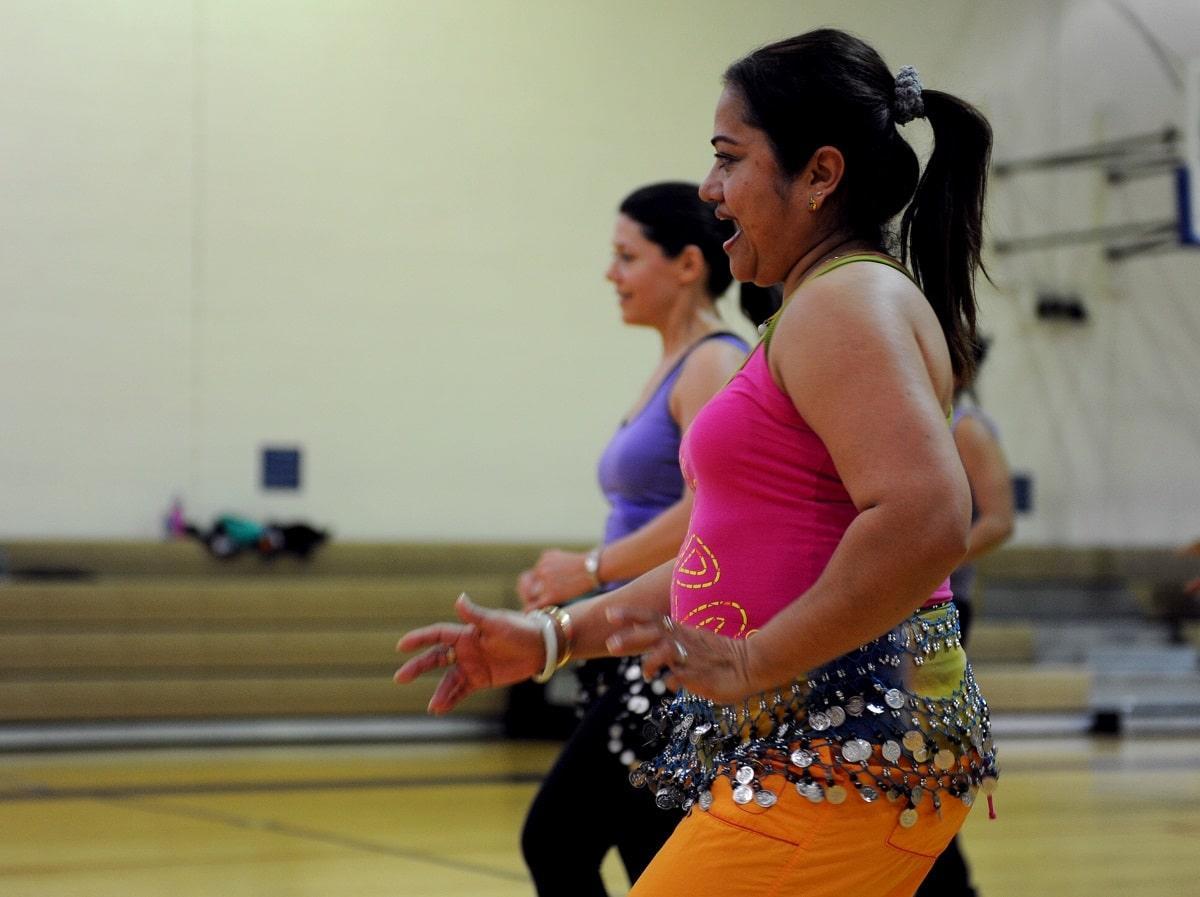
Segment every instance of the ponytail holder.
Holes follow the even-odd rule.
[[[895,96],[893,106],[894,118],[896,125],[904,125],[917,118],[921,118],[925,116],[924,106],[922,96],[923,87],[916,69],[912,66],[906,65],[901,68],[895,79]]]

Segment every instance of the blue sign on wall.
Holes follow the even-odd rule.
[[[281,448],[274,447],[262,449],[262,488],[267,489],[281,489],[296,490],[300,488],[301,478],[301,451],[297,448]]]
[[[1033,479],[1032,474],[1025,472],[1013,473],[1012,480],[1014,503],[1014,508],[1017,513],[1029,513],[1033,511],[1034,498]]]

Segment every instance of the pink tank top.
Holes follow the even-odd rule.
[[[788,604],[802,596],[819,577],[857,512],[823,443],[804,421],[789,398],[773,381],[762,344],[758,345],[738,374],[704,406],[685,434],[680,448],[682,474],[696,493],[688,532],[675,565],[672,589],[672,616],[678,621],[736,638],[748,638]],[[948,579],[925,604],[940,604],[951,597]]]

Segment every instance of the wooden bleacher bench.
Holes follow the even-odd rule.
[[[1081,665],[1039,665],[992,663],[973,664],[976,678],[992,712],[1035,713],[1084,713],[1089,709],[1092,683],[1092,671]]]
[[[267,562],[249,554],[226,562],[212,558],[196,543],[33,541],[3,544],[8,570],[76,571],[83,577],[66,581],[12,578],[0,587],[0,722],[39,721],[229,718],[264,716],[422,714],[435,682],[431,679],[401,689],[391,683],[396,638],[408,628],[448,617],[453,598],[464,589],[485,605],[515,607],[514,576],[536,559],[540,547],[523,544],[456,545],[452,544],[331,543],[306,562],[284,557]],[[1036,663],[1036,621],[988,618],[985,600],[970,652],[988,701],[996,711],[1086,710],[1091,676],[1083,666],[1050,667]],[[979,565],[983,582],[1126,583],[1138,595],[1196,575],[1196,559],[1181,559],[1169,550],[1017,548],[1000,551]],[[507,694],[497,691],[473,696],[463,712],[495,716],[502,711]],[[1184,636],[1200,644],[1200,625],[1186,623]],[[1154,615],[1153,603],[1143,602],[1146,615]]]
[[[990,584],[1010,585],[1031,583],[1082,588],[1120,588],[1132,594],[1140,605],[1140,613],[1152,617],[1158,615],[1151,595],[1158,593],[1168,593],[1200,574],[1200,559],[1181,555],[1175,548],[1114,548],[1102,547],[1092,548],[1015,546],[1002,549],[978,561],[979,578],[986,592]]]
[[[974,623],[970,638],[968,654],[973,664],[994,662],[1009,663],[1033,663],[1036,659],[1036,635],[1034,625],[1024,622],[989,621],[985,619]]]
[[[284,557],[268,563],[249,555],[226,563],[209,557],[199,545],[187,543],[10,543],[5,547],[11,578],[0,587],[0,722],[182,719],[424,713],[436,678],[399,688],[390,681],[398,660],[393,648],[399,635],[410,628],[451,617],[453,599],[464,589],[485,606],[515,607],[514,576],[537,557],[537,549],[521,545],[329,545],[308,564]],[[462,713],[497,717],[505,707],[505,690],[476,694],[463,703]],[[81,575],[65,580],[20,577],[21,570],[69,570]]]
[[[1105,547],[1081,548],[1012,546],[980,560],[978,577],[983,587],[980,620],[969,651],[984,693],[994,711],[1043,712],[1098,712],[1106,709],[1092,706],[1096,673],[1087,663],[1057,664],[1037,663],[1036,637],[1039,626],[1069,626],[1072,619],[1091,624],[1103,620],[1131,631],[1154,629],[1166,632],[1169,641],[1186,640],[1186,615],[1176,599],[1184,582],[1200,573],[1200,560],[1182,556],[1174,547],[1120,548]],[[1003,613],[989,615],[989,605],[998,591],[1009,593]],[[1029,638],[1030,653],[1016,662],[1014,640]],[[1018,627],[1002,635],[993,628],[1005,623]]]

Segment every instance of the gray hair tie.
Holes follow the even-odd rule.
[[[893,106],[894,118],[896,125],[904,125],[917,118],[921,118],[925,115],[922,95],[923,87],[916,69],[912,66],[906,65],[901,68],[895,79],[895,96]]]

